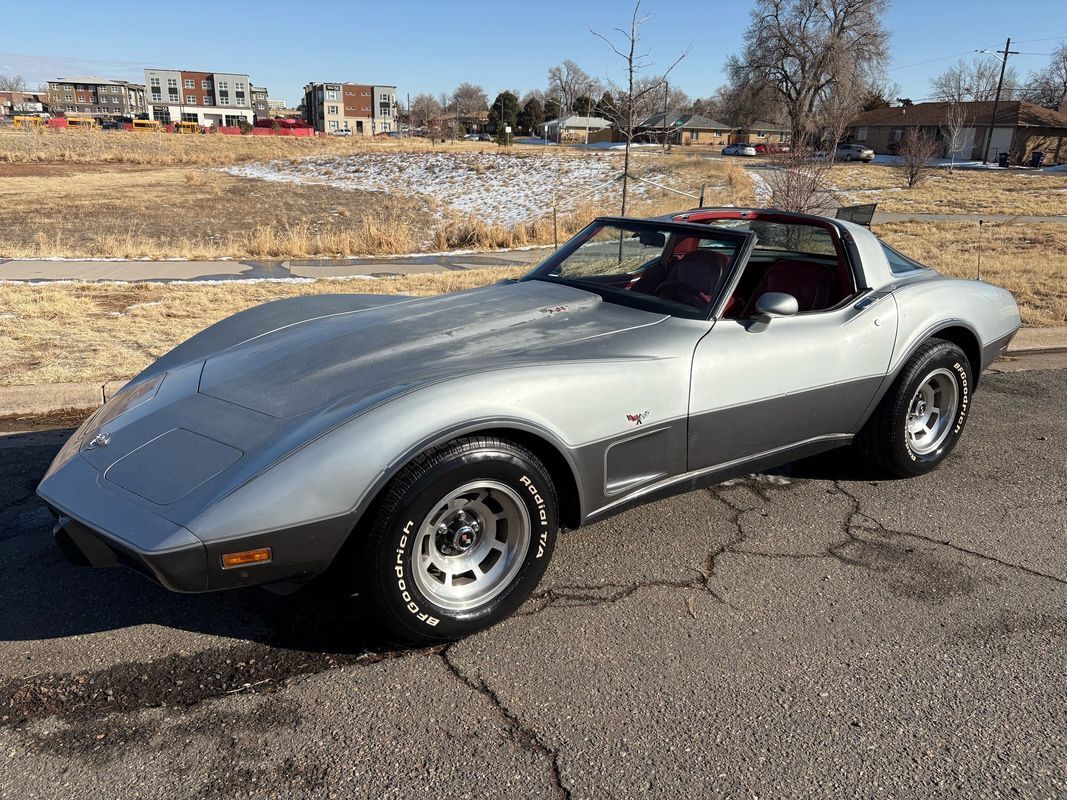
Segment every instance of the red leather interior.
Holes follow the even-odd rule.
[[[755,306],[760,296],[768,292],[779,292],[789,294],[797,299],[800,312],[829,308],[844,297],[839,288],[836,268],[826,265],[805,261],[782,259],[770,266],[748,299],[741,317],[756,316]]]

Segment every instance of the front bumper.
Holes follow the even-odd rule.
[[[160,516],[109,487],[89,461],[76,454],[49,473],[37,491],[58,518],[53,533],[62,552],[75,564],[102,567],[121,565],[137,571],[174,592],[195,593],[264,584],[304,583],[327,569],[354,527],[353,519],[347,515],[280,529],[252,533],[219,540],[202,540],[186,528]],[[229,569],[222,568],[223,554],[268,547],[272,550],[272,561]]]
[[[76,455],[58,469],[48,475],[38,489],[38,493],[57,517],[58,522],[53,532],[61,549],[75,563],[94,566],[128,565],[174,591],[199,592],[208,590],[207,552],[203,542],[183,527],[163,518],[101,486],[97,472],[82,456]]]

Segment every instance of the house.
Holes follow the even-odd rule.
[[[78,76],[56,79],[48,82],[47,101],[52,114],[79,114],[96,117],[113,119],[133,117],[146,111],[145,90],[143,85],[96,76]]]
[[[670,144],[686,146],[694,145],[720,147],[730,143],[733,127],[698,114],[678,112],[670,112],[653,115],[642,121],[635,129],[635,138],[645,141],[663,141],[664,135],[668,135]]]
[[[960,140],[954,152],[949,153],[947,129],[950,114],[955,104],[946,102],[933,102],[878,109],[862,113],[850,125],[847,135],[851,141],[867,145],[877,153],[892,153],[908,129],[920,131],[943,144],[942,155],[964,161],[983,159],[991,124],[992,130],[988,155],[989,160],[996,161],[1002,151],[1009,153],[1009,159],[1019,164],[1028,161],[1034,151],[1046,153],[1045,163],[1060,163],[1067,160],[1067,113],[1048,109],[1023,101],[1000,101],[994,121],[992,101],[958,103],[963,121]]]
[[[787,143],[791,140],[790,128],[778,124],[761,120],[757,120],[750,124],[736,127],[731,143],[753,144],[765,144],[769,146],[775,146]]]
[[[372,85],[373,115],[372,128],[374,133],[393,132],[397,131],[397,119],[396,86]]]
[[[611,129],[611,123],[604,117],[571,115],[557,119],[549,120],[543,123],[542,128],[545,138],[560,142],[588,142],[591,134]]]
[[[46,92],[1,91],[0,96],[0,120],[9,121],[16,116],[45,116],[48,111],[48,100]]]
[[[144,74],[148,100],[150,119],[168,124],[174,122],[189,122],[204,126],[236,127],[242,122],[251,125],[256,118],[252,102],[252,87],[248,74],[164,69],[145,69]]]

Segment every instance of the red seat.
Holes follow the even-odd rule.
[[[831,307],[843,297],[840,292],[835,268],[813,262],[784,259],[776,262],[770,266],[749,298],[741,317],[749,317],[756,316],[755,306],[760,296],[769,292],[777,292],[789,294],[796,298],[800,312],[819,310]]]
[[[656,290],[656,295],[661,298],[686,304],[699,309],[705,308],[714,298],[716,291],[722,282],[724,271],[730,261],[730,257],[722,253],[698,249],[684,255],[672,265],[661,287]]]

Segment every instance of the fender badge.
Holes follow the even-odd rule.
[[[628,421],[633,423],[636,425],[641,425],[643,420],[648,417],[650,412],[647,410],[636,415],[628,414],[626,416]]]
[[[95,449],[99,447],[105,447],[110,444],[111,438],[109,434],[102,432],[100,432],[90,440],[85,449]]]

